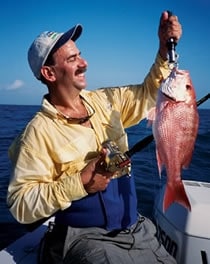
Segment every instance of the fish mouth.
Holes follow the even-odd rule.
[[[172,97],[167,94],[163,92],[161,93],[167,98],[173,101],[175,101],[177,100],[173,97]]]
[[[169,94],[162,91],[161,92],[166,99],[173,102],[180,102],[184,101],[184,99],[182,100],[179,99],[179,100],[174,96],[171,94],[170,96]]]

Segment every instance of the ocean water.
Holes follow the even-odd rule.
[[[8,183],[10,175],[10,162],[7,153],[9,146],[15,137],[24,127],[27,123],[39,109],[39,106],[0,105],[0,249],[2,249],[27,231],[26,226],[18,223],[15,220],[11,215],[6,204],[6,196]],[[140,213],[152,219],[154,202],[156,195],[166,180],[166,176],[164,174],[160,179],[158,174],[157,165],[155,154],[155,146],[154,141],[140,151],[132,156],[132,166],[136,183],[136,187],[138,199],[138,208]],[[183,171],[182,178],[185,179],[210,182],[210,109],[199,109],[200,122],[199,129],[192,160],[189,168]],[[130,148],[131,147],[146,136],[151,134],[151,128],[147,126],[146,120],[143,120],[140,124],[132,127],[127,130]]]

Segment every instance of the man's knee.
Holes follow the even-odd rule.
[[[111,261],[107,253],[107,248],[104,247],[104,243],[100,241],[97,241],[84,238],[80,240],[73,244],[67,253],[64,259],[64,263],[73,264],[79,264],[77,263],[85,264],[90,263],[94,264],[111,263]]]

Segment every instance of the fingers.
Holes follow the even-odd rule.
[[[165,11],[161,14],[160,21],[160,25],[162,25],[166,22],[164,21],[167,21],[169,16],[167,11]]]
[[[95,174],[95,175],[88,183],[84,185],[84,187],[87,193],[94,193],[99,191],[103,191],[107,188],[109,183],[110,183],[110,178],[106,177],[107,176],[103,176],[100,174]]]
[[[96,158],[92,160],[82,169],[80,173],[82,182],[86,191],[89,193],[93,193],[98,191],[102,191],[106,189],[114,173],[107,171],[106,166],[105,159],[104,161],[105,156],[103,152],[101,155],[100,155]]]
[[[182,34],[182,28],[177,16],[168,14],[168,11],[164,11],[161,15],[160,20],[158,32],[159,40],[160,40],[159,53],[163,59],[167,59],[167,54],[168,50],[167,47],[167,43],[170,38],[174,38],[177,43]]]
[[[96,161],[95,166],[95,170],[98,171],[106,171],[106,162],[105,160],[106,156],[106,152],[104,151],[103,150],[100,154],[98,161]]]
[[[83,184],[84,185],[90,182],[90,181],[94,175],[96,169],[96,165],[100,160],[101,157],[99,155],[98,157],[92,160],[82,169],[80,173],[82,182]]]
[[[178,41],[180,38],[182,33],[182,29],[181,25],[178,20],[178,17],[174,15],[169,16],[169,15],[167,11],[164,11],[161,16],[160,20],[159,33],[159,37],[161,42],[166,42],[169,38],[173,37],[174,38]]]

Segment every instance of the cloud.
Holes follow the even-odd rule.
[[[22,87],[23,85],[24,87],[24,82],[21,80],[15,80],[15,81],[7,86],[7,90],[16,90]]]

